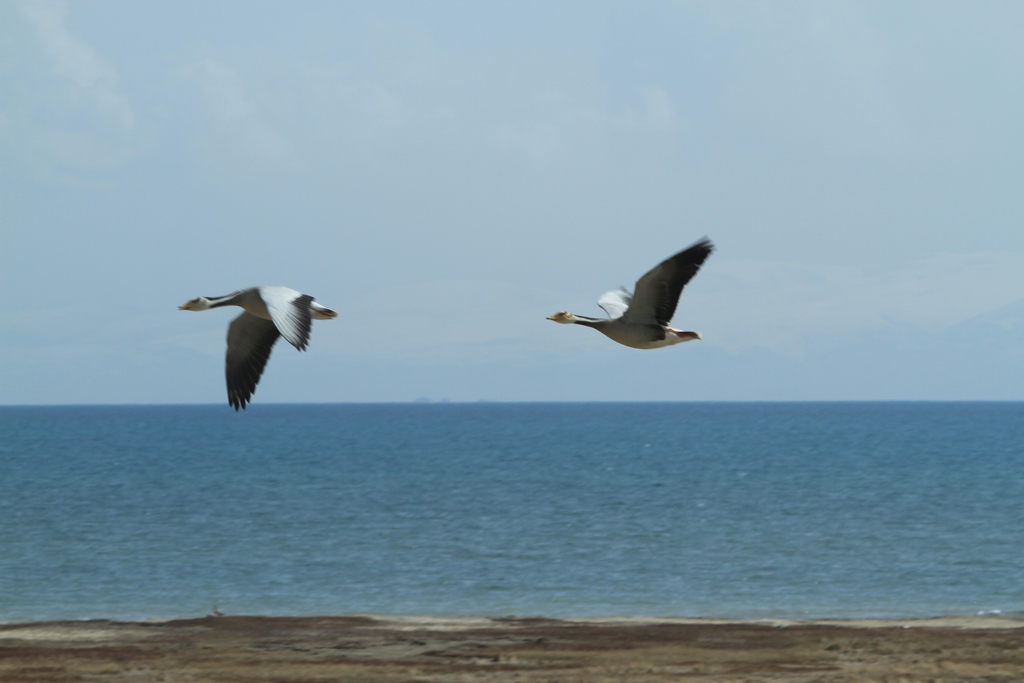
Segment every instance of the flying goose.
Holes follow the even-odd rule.
[[[312,319],[324,320],[337,317],[338,313],[315,302],[312,297],[289,288],[276,286],[261,286],[240,290],[222,297],[196,297],[179,306],[180,310],[200,311],[228,305],[241,306],[245,311],[230,323],[228,330],[225,371],[229,404],[237,410],[245,408],[255,390],[273,346],[280,335],[300,351],[304,351],[309,341]]]
[[[598,299],[598,305],[608,314],[609,318],[595,318],[575,315],[565,311],[558,312],[546,319],[565,324],[576,324],[594,328],[616,342],[636,349],[653,349],[702,338],[698,332],[675,330],[669,326],[683,288],[696,274],[715,247],[709,239],[704,239],[658,264],[636,282],[634,295],[623,288],[605,293]]]

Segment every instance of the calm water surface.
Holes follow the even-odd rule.
[[[287,615],[357,613],[456,615],[799,617],[922,616],[1024,611],[1024,403],[628,404],[255,405],[240,415],[223,406],[92,407],[0,407],[0,621],[64,618],[201,616],[216,607],[227,613]]]

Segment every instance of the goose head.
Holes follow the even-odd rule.
[[[190,300],[179,306],[179,310],[201,311],[211,309],[211,300],[205,297],[197,297]]]
[[[576,316],[566,311],[561,311],[547,317],[548,320],[563,324],[573,324],[576,320]]]

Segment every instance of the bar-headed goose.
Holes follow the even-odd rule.
[[[669,326],[683,288],[696,274],[715,247],[709,239],[704,239],[658,264],[636,282],[634,295],[623,288],[605,293],[598,301],[598,305],[608,313],[609,318],[595,318],[574,315],[563,310],[547,318],[561,324],[576,324],[594,328],[616,342],[636,349],[653,349],[702,338],[698,332],[675,330]]]
[[[337,313],[315,302],[312,297],[289,288],[276,286],[260,286],[237,291],[222,297],[197,297],[180,306],[180,310],[200,311],[230,305],[243,307],[244,312],[230,323],[228,330],[225,371],[229,404],[237,410],[245,408],[250,401],[276,341],[280,335],[300,351],[305,350],[309,340],[312,319],[324,320],[337,317]]]

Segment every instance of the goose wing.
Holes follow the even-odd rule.
[[[696,274],[714,247],[709,239],[705,238],[690,247],[668,258],[653,268],[637,281],[631,304],[623,316],[624,320],[632,323],[668,325],[675,312],[683,288]]]
[[[600,296],[597,302],[598,306],[604,310],[609,317],[613,319],[622,317],[629,307],[633,297],[631,293],[624,288],[620,287],[619,289],[609,291]]]
[[[225,370],[229,404],[237,410],[243,409],[250,400],[270,355],[273,345],[281,334],[274,322],[244,312],[232,321],[228,328]]]
[[[310,304],[314,297],[284,287],[259,287],[259,293],[265,304],[271,318],[282,336],[291,344],[301,351],[305,349],[309,341],[311,326]]]

